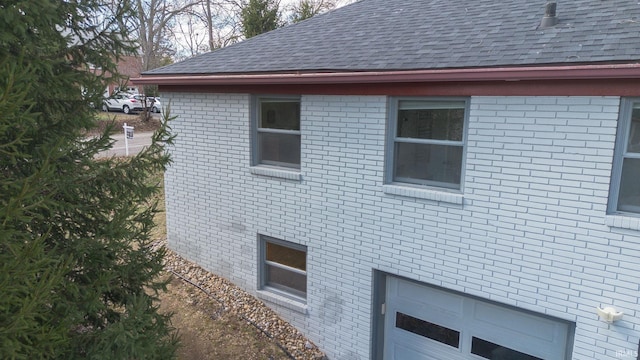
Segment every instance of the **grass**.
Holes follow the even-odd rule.
[[[160,126],[160,120],[157,116],[147,121],[143,121],[140,114],[128,114],[113,112],[99,112],[96,114],[97,124],[96,128],[91,131],[89,135],[95,135],[103,132],[112,121],[114,124],[113,132],[122,132],[122,126],[126,123],[130,126],[134,127],[135,131],[156,131]]]

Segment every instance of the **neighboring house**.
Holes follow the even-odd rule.
[[[120,83],[117,82],[106,84],[104,96],[107,97],[119,92],[125,92],[137,94],[144,92],[142,85],[136,85],[130,79],[139,78],[142,70],[142,62],[141,58],[134,56],[123,56],[117,64],[118,74],[128,77]],[[95,72],[101,72],[101,69],[90,69]]]
[[[560,1],[556,17],[546,1],[490,1],[364,0],[313,18],[177,64],[143,73],[138,84],[156,84],[178,118],[171,125],[178,137],[171,150],[174,162],[165,175],[169,247],[262,299],[327,353],[329,359],[636,359],[640,334],[640,4],[636,1]],[[597,308],[613,307],[624,316],[611,324],[598,316]]]
[[[142,70],[142,60],[140,57],[132,56],[124,56],[118,63],[118,71],[120,74],[128,77],[125,84],[110,84],[109,87],[110,94],[121,91],[132,93],[144,93],[143,87],[132,83],[130,79],[133,79],[139,77]]]

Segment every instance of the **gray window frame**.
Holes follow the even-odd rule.
[[[439,190],[462,193],[464,188],[465,170],[467,147],[468,130],[470,107],[470,97],[390,97],[388,107],[389,111],[388,118],[387,131],[385,171],[385,184],[423,186]],[[397,142],[420,144],[451,146],[457,146],[462,147],[462,154],[460,174],[460,182],[459,187],[443,186],[442,182],[414,179],[397,179],[395,175],[395,154]],[[461,141],[426,139],[402,138],[397,136],[398,124],[398,117],[399,105],[401,101],[417,101],[439,103],[448,102],[455,103],[464,102],[463,132]]]
[[[640,217],[640,208],[637,212],[623,211],[618,209],[618,203],[622,178],[623,166],[624,159],[640,159],[640,153],[631,153],[627,151],[627,147],[631,130],[631,123],[634,104],[640,106],[640,98],[622,98],[621,100],[616,139],[611,178],[609,200],[607,209],[609,214],[620,214]]]
[[[306,299],[307,293],[302,294],[297,292],[289,291],[280,287],[272,286],[267,283],[267,266],[271,266],[300,275],[304,275],[306,280],[308,281],[307,270],[305,271],[275,262],[269,261],[266,258],[266,253],[267,243],[275,244],[284,247],[299,251],[303,251],[305,254],[305,264],[308,270],[308,252],[306,246],[294,243],[284,240],[261,234],[258,234],[259,262],[258,266],[259,272],[258,277],[259,283],[258,285],[260,290],[265,290],[291,299],[306,304]],[[307,283],[307,292],[308,290],[308,282]]]
[[[256,166],[265,165],[278,167],[286,169],[300,169],[300,163],[296,164],[280,162],[261,161],[259,141],[259,133],[266,133],[288,135],[296,135],[301,137],[301,130],[287,130],[263,128],[259,127],[261,114],[261,104],[266,101],[296,101],[301,105],[301,96],[271,95],[254,95],[251,99],[251,165]],[[301,127],[301,115],[299,121]],[[301,152],[301,148],[297,150]]]

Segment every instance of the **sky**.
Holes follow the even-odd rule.
[[[182,60],[191,56],[188,45],[188,35],[182,32],[177,29],[174,29],[174,44],[176,47],[177,52],[174,60]],[[290,5],[298,3],[301,0],[280,0],[280,8],[284,9],[290,6]],[[197,38],[197,42],[202,44],[206,44],[205,39],[205,33],[204,29],[199,31],[195,31]],[[341,7],[354,2],[357,0],[336,0],[337,7]]]
[[[300,1],[298,0],[280,0],[281,7],[282,6],[298,3]],[[355,0],[336,0],[338,7],[344,6],[345,5],[349,3],[355,2]]]
[[[288,7],[291,5],[299,3],[300,0],[280,0],[280,8],[283,9]],[[336,8],[338,8],[349,4],[358,1],[356,0],[335,0],[336,4]]]
[[[280,0],[280,9],[285,9],[289,7],[294,4],[296,4],[300,2],[300,0]],[[335,0],[336,4],[336,8],[338,8],[347,5],[356,1],[357,0]]]

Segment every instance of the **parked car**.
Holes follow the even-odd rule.
[[[151,111],[154,113],[160,113],[162,109],[162,105],[161,102],[160,97],[147,97],[147,102],[149,106]]]
[[[121,111],[127,114],[144,110],[144,102],[139,99],[135,95],[124,93],[118,93],[111,97],[104,100],[102,108],[103,111]]]
[[[135,98],[144,104],[144,108],[154,113],[160,113],[162,108],[159,97],[156,97],[146,96],[142,94],[141,94],[134,95],[134,99]]]

